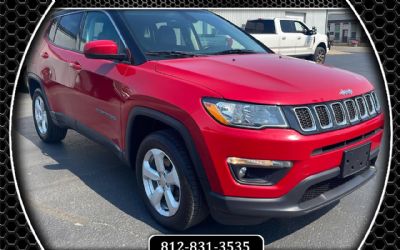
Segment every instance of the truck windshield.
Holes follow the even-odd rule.
[[[149,60],[156,59],[169,59],[175,57],[190,57],[211,55],[232,54],[272,53],[269,49],[259,44],[248,35],[233,25],[218,16],[207,11],[197,10],[124,10],[122,14],[135,40],[145,55]]]

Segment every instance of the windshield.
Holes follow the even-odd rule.
[[[129,27],[138,45],[149,60],[156,59],[169,59],[172,57],[188,57],[225,54],[271,53],[271,51],[260,45],[242,31],[233,25],[219,17],[207,11],[197,10],[129,10],[122,11],[122,15]]]

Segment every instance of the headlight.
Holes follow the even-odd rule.
[[[238,127],[255,128],[257,129],[267,127],[288,127],[288,125],[280,107],[276,106],[268,105],[259,105],[246,103],[236,102],[227,101],[219,99],[205,98],[203,100],[203,104],[211,116],[219,122],[225,125]]]

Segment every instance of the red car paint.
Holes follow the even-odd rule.
[[[83,53],[56,47],[43,34],[29,64],[28,71],[40,77],[51,108],[54,112],[61,113],[76,120],[112,141],[121,151],[125,151],[128,114],[135,107],[147,107],[161,112],[178,120],[188,129],[198,152],[212,191],[225,196],[268,198],[281,197],[307,177],[340,165],[344,151],[370,141],[372,150],[378,148],[383,134],[384,119],[382,114],[362,123],[338,130],[312,135],[303,135],[291,128],[275,128],[256,130],[229,127],[219,124],[207,113],[202,104],[202,98],[209,97],[263,104],[290,105],[302,105],[343,99],[363,94],[373,90],[372,86],[364,77],[342,70],[320,65],[303,60],[290,58],[272,54],[224,55],[167,60],[151,61],[136,65],[108,60],[87,58]],[[275,185],[269,186],[246,185],[240,184],[233,178],[226,161],[229,156],[258,159],[291,160],[294,165],[286,176]],[[311,155],[315,149],[334,144],[374,131],[378,131],[371,136],[348,146],[315,156]],[[337,94],[344,88],[350,88],[354,91],[351,96],[344,97]],[[111,115],[107,117],[103,113]]]

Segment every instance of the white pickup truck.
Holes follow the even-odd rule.
[[[305,57],[319,63],[324,63],[329,47],[328,38],[326,35],[317,33],[315,28],[311,29],[306,26],[303,22],[297,20],[281,18],[275,18],[273,19],[264,19],[248,20],[245,26],[245,31],[251,34],[251,35],[277,53],[284,55],[299,57]]]

